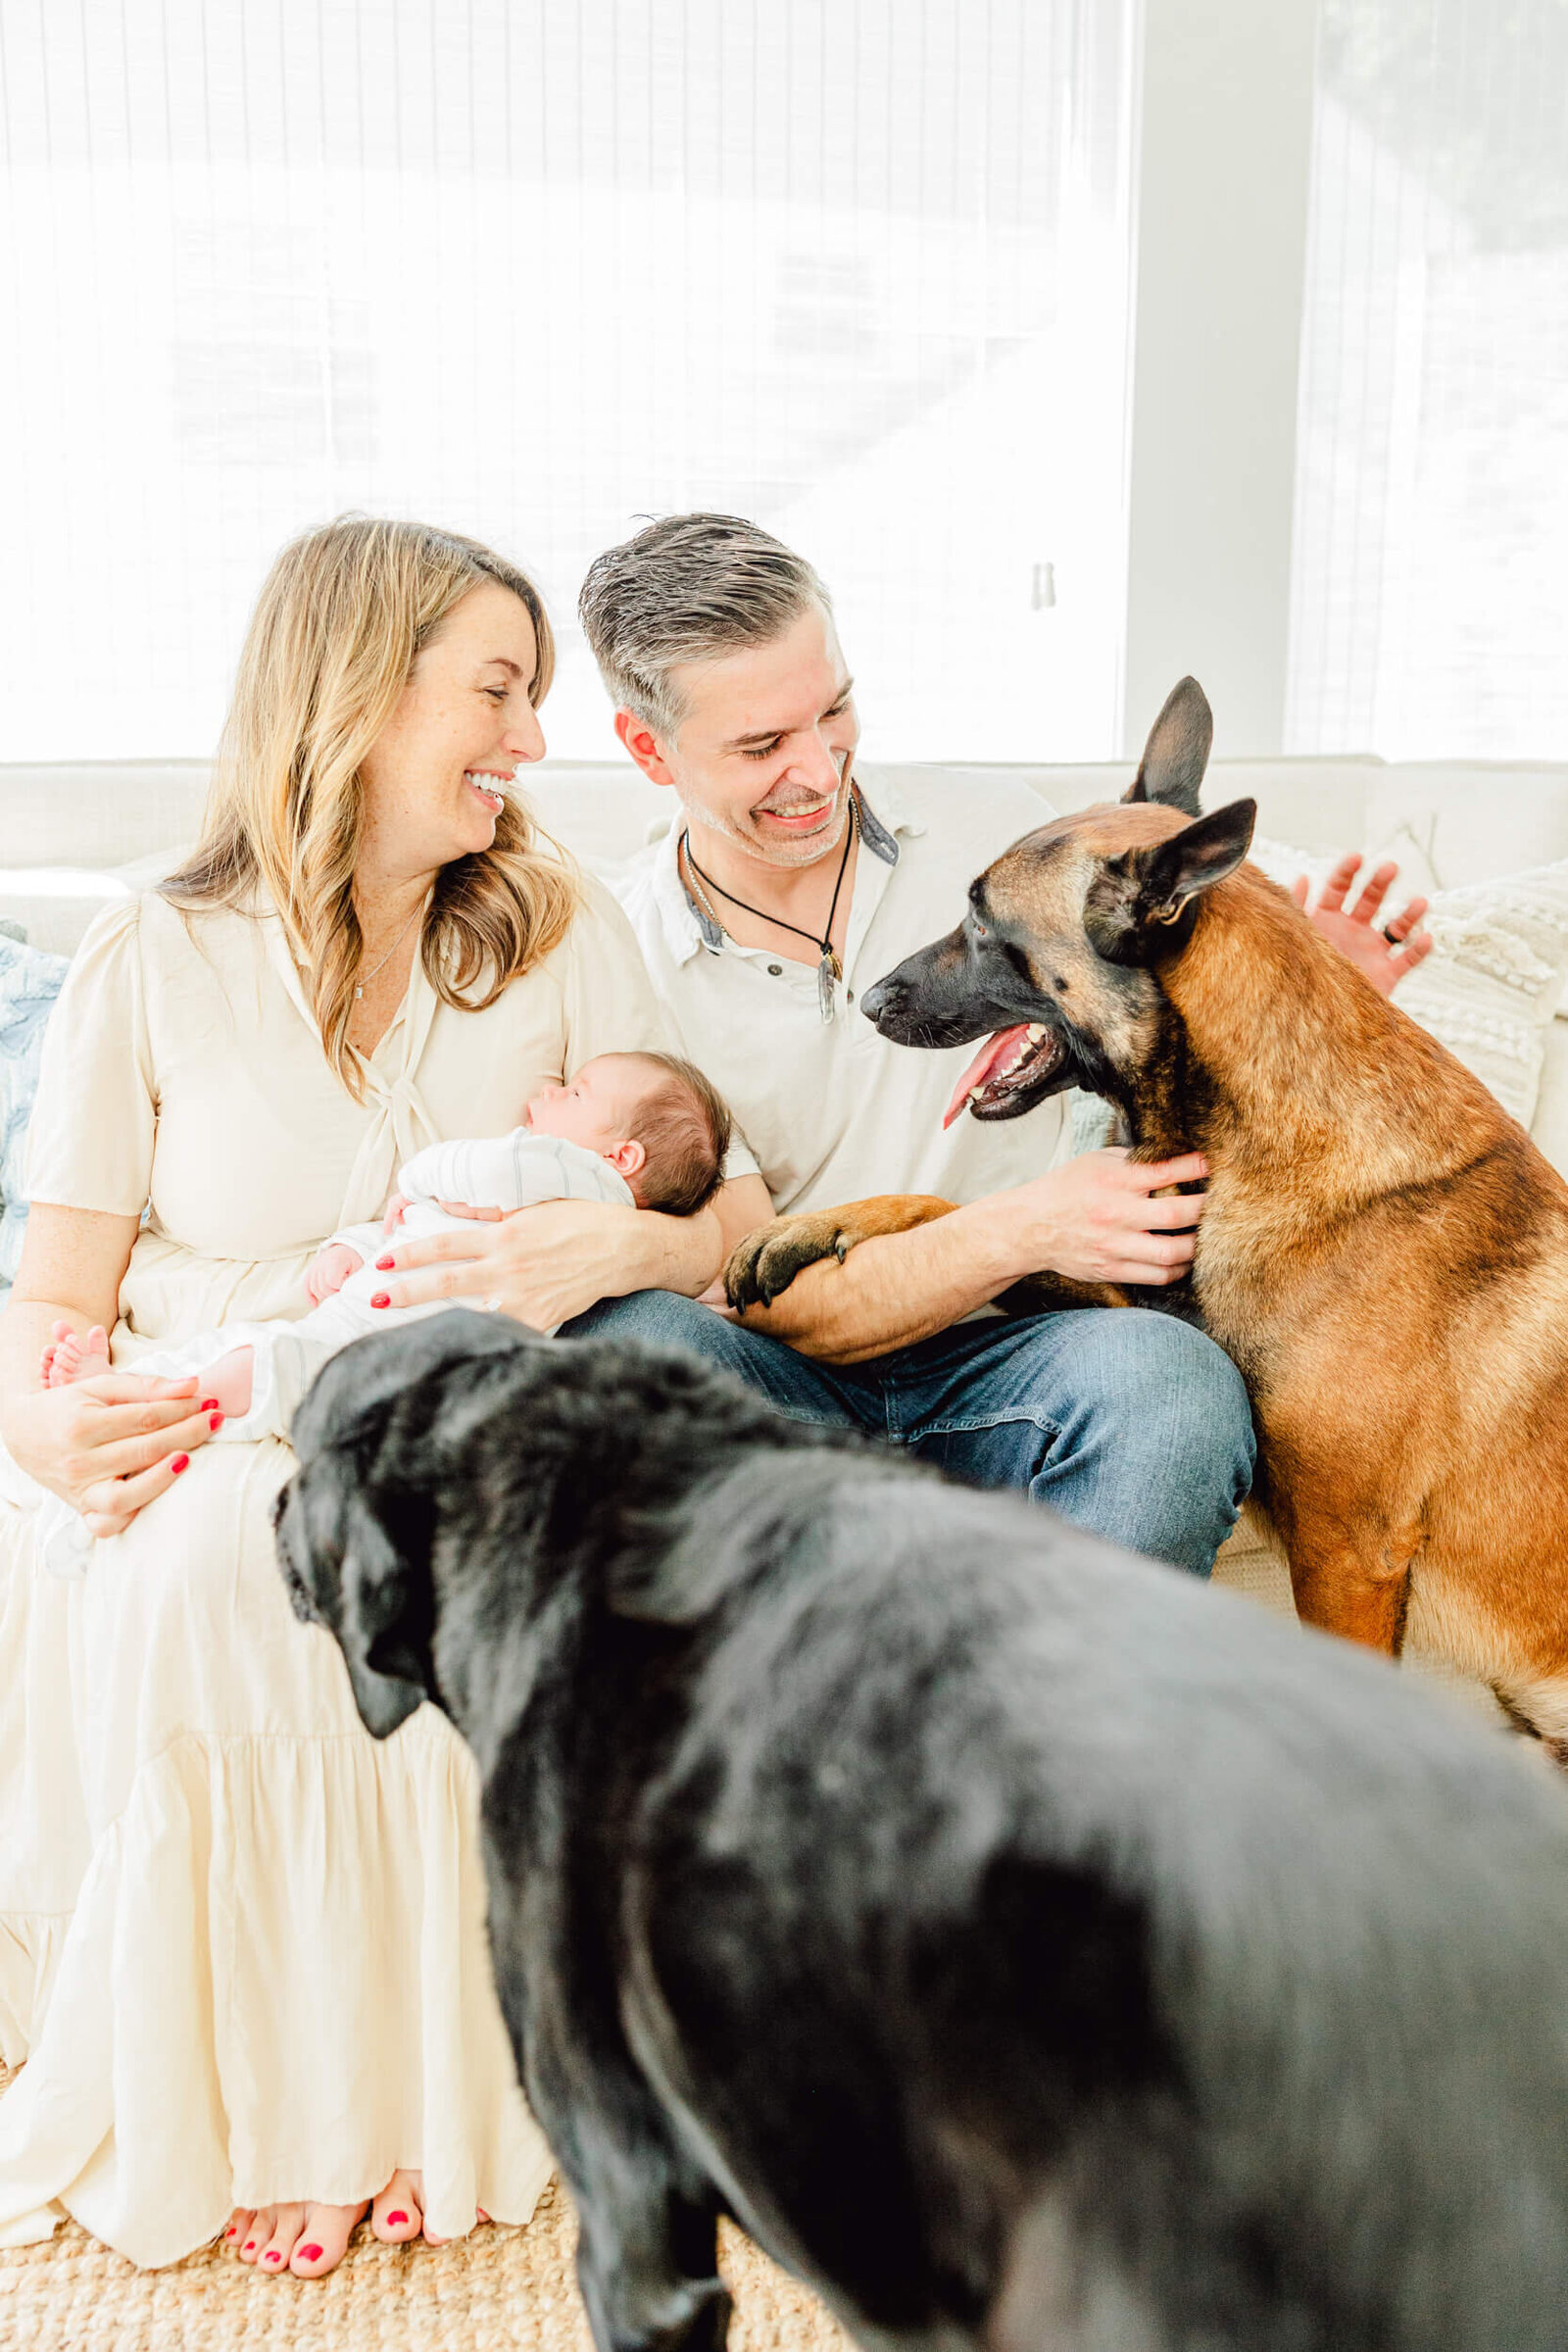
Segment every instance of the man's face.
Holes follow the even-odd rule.
[[[847,818],[851,760],[859,733],[848,672],[830,616],[813,605],[777,638],[765,645],[676,670],[674,681],[686,710],[675,743],[660,742],[662,764],[693,821],[775,866],[807,866],[839,846]]]

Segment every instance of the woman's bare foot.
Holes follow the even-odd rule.
[[[303,2278],[322,2277],[339,2265],[355,2227],[368,2209],[366,2202],[351,2205],[294,2204],[255,2210],[235,2209],[224,2233],[223,2244],[265,2276],[276,2276],[286,2269]]]
[[[278,2275],[285,2269],[302,2278],[322,2277],[335,2268],[342,2259],[353,2230],[368,2209],[363,2202],[348,2206],[299,2203],[261,2209],[234,2209],[224,2232],[222,2244],[264,2275]],[[375,2236],[390,2244],[406,2243],[423,2234],[427,2243],[436,2247],[450,2241],[424,2233],[422,2174],[400,2169],[374,2202],[371,2226]],[[476,2223],[488,2222],[489,2216],[477,2208]]]
[[[388,2243],[403,2243],[422,2234],[426,2243],[435,2246],[445,2245],[450,2240],[432,2234],[423,2224],[424,2195],[421,2172],[400,2170],[373,2203],[371,2226],[373,2233]],[[489,2218],[482,2208],[476,2208],[475,2224],[486,2223]]]
[[[44,1348],[40,1368],[44,1386],[50,1388],[62,1387],[106,1373],[111,1369],[109,1338],[103,1326],[92,1326],[84,1338],[79,1338],[68,1322],[58,1321],[53,1327],[50,1343]]]

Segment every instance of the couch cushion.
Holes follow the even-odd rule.
[[[1568,768],[1499,764],[1488,766],[1431,762],[1395,765],[1379,770],[1369,797],[1366,839],[1381,840],[1403,828],[1421,845],[1440,890],[1455,889],[1568,858]]]
[[[0,916],[19,925],[29,944],[44,951],[69,956],[74,953],[90,922],[106,904],[153,888],[181,862],[186,851],[177,846],[155,851],[114,869],[68,866],[0,869]]]
[[[122,761],[0,766],[0,846],[10,868],[46,866],[111,868],[157,854],[167,843],[193,840],[199,832],[210,771],[207,761]]]

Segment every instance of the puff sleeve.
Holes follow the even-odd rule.
[[[148,1202],[157,1119],[157,1095],[147,1024],[139,900],[113,904],[92,922],[72,963],[46,1032],[27,1146],[28,1199],[48,1204],[138,1216]]]

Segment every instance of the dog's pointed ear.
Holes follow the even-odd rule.
[[[433,1592],[427,1544],[414,1528],[400,1532],[416,1538],[415,1549],[397,1539],[361,1492],[349,1496],[344,1515],[339,1637],[361,1717],[375,1739],[386,1739],[434,1691],[431,1649],[434,1622]]]
[[[1151,802],[1173,807],[1196,818],[1200,813],[1200,789],[1209,757],[1213,728],[1212,713],[1206,697],[1196,679],[1187,675],[1171,691],[1151,731],[1135,780],[1124,797],[1126,803]]]
[[[1186,940],[1193,901],[1235,871],[1247,855],[1255,822],[1256,802],[1246,798],[1200,817],[1164,841],[1125,852],[1107,860],[1088,891],[1084,916],[1086,935],[1105,960],[1125,965],[1150,963]]]
[[[1168,840],[1134,854],[1134,862],[1140,874],[1142,920],[1172,924],[1190,900],[1235,872],[1250,846],[1256,815],[1256,801],[1245,798],[1200,817]]]

